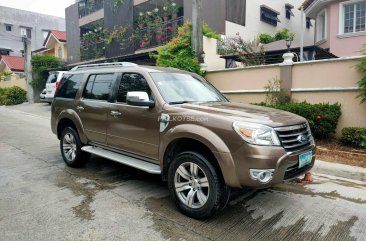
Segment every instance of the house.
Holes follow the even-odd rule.
[[[43,14],[26,11],[18,9],[0,6],[0,55],[5,55],[22,56],[24,47],[22,41],[22,37],[25,36],[31,40],[32,51],[34,50],[42,48],[44,41],[47,36],[50,29],[54,29],[65,30],[65,19],[58,17]]]
[[[27,91],[27,83],[25,79],[24,72],[24,58],[22,57],[4,55],[6,56],[0,56],[0,88],[9,88],[7,87],[17,86],[22,88]]]
[[[0,73],[11,73],[20,74],[24,73],[24,57],[12,56],[8,56],[4,55],[6,56],[0,56]]]
[[[237,22],[228,20],[225,23],[226,28],[225,35],[230,36],[234,36],[238,33],[244,40],[253,41],[259,34],[264,32],[273,35],[280,29],[286,28],[295,33],[295,41],[300,41],[301,31],[301,23],[303,20],[304,32],[304,45],[314,45],[314,31],[313,24],[314,22],[304,16],[301,19],[301,12],[298,7],[303,3],[303,0],[256,0],[254,1],[241,1],[245,3],[245,8],[233,8],[237,11],[242,11],[244,15],[243,21],[239,25]],[[227,0],[227,2],[231,2],[231,0]]]
[[[123,1],[107,0],[80,0],[66,9],[66,22],[68,57],[68,64],[92,61],[102,61],[106,59],[117,58],[118,60],[139,62],[147,64],[153,64],[149,58],[149,52],[155,51],[157,47],[164,44],[177,34],[177,28],[185,22],[192,20],[192,0],[127,0]],[[260,32],[267,32],[272,34],[285,27],[299,34],[300,13],[296,6],[301,4],[303,0],[265,0],[257,1],[235,0],[202,0],[202,11],[203,21],[209,25],[214,31],[223,35],[233,35],[238,32],[250,40],[255,39]],[[113,30],[121,26],[130,27],[126,32],[128,41],[123,46],[115,41],[106,45],[103,40],[106,29]],[[310,24],[306,31],[306,42],[313,42],[313,36],[314,30]],[[159,26],[151,27],[151,21],[159,21]],[[131,41],[130,36],[135,36]]]
[[[360,51],[366,42],[366,0],[349,0],[345,1],[337,0],[308,0],[303,3],[304,10],[307,17],[316,20],[316,25],[315,44],[321,48],[328,49],[333,54],[340,57],[353,56],[361,55]]]
[[[54,56],[58,58],[63,62],[67,62],[67,42],[66,31],[52,30],[50,30],[47,35],[46,39],[44,40],[44,44],[42,48],[37,50],[33,51],[33,54],[42,54],[46,53]]]

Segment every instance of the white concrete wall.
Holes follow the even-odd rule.
[[[301,11],[297,10],[304,1],[305,0],[263,0],[259,1],[255,0],[246,1],[247,5],[246,14],[246,26],[239,25],[228,21],[226,21],[226,36],[234,36],[237,32],[246,40],[253,40],[262,32],[266,32],[273,35],[279,30],[283,28],[287,28],[291,31],[296,33],[295,40],[300,41],[301,23]],[[279,12],[278,19],[279,17],[280,21],[276,27],[261,21],[260,18],[260,6],[262,4],[267,6]],[[314,45],[314,27],[309,28],[311,29],[306,29],[305,22],[305,15],[304,18],[304,41],[305,45]],[[288,3],[294,6],[292,10],[295,16],[288,20],[286,17],[286,11],[285,4]],[[315,26],[314,21],[313,24]]]
[[[225,67],[225,59],[221,58],[220,57],[220,56],[216,54],[216,47],[217,41],[218,40],[205,37],[204,36],[203,43],[203,49],[205,53],[205,65],[206,63],[207,70],[224,69]]]

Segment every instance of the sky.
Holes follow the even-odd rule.
[[[65,18],[65,8],[75,3],[75,0],[0,0],[0,6],[4,6],[9,7],[16,8],[33,12],[36,12]]]

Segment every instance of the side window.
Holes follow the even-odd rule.
[[[101,74],[99,75],[92,75],[90,76],[85,88],[83,95],[83,97],[87,99],[102,100],[107,101],[109,97],[113,82],[114,76],[114,74]]]
[[[126,102],[127,92],[136,91],[142,91],[147,92],[150,98],[151,98],[151,91],[149,87],[147,82],[142,75],[134,73],[125,73],[127,74],[123,74],[118,91],[117,98],[116,97],[117,102],[125,103]]]
[[[69,98],[74,99],[79,88],[82,80],[83,78],[83,74],[75,74],[73,75],[64,75],[61,81],[59,89],[57,92],[56,97],[67,98]]]
[[[93,97],[92,92],[92,90],[95,78],[95,75],[91,75],[89,78],[84,90],[83,94],[83,98],[89,99],[93,99],[96,97]]]

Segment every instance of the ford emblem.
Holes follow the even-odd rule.
[[[304,135],[300,135],[297,137],[297,141],[300,141],[298,142],[303,143],[307,141],[309,139]]]

